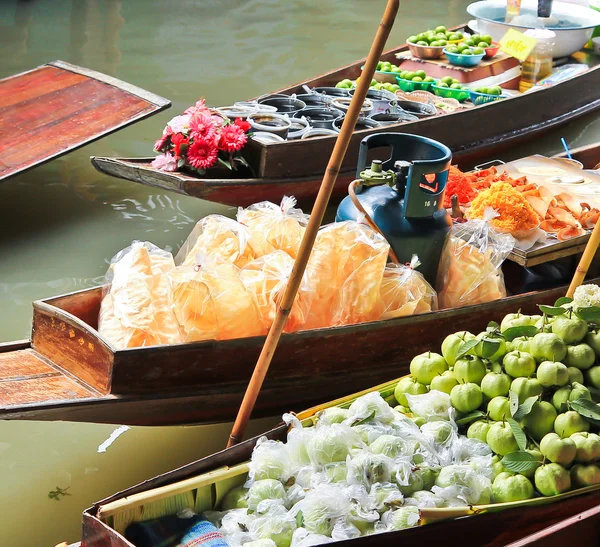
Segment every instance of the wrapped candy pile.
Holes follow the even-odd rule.
[[[147,242],[135,242],[115,256],[107,274],[107,287],[102,301],[98,324],[99,333],[117,348],[249,337],[266,334],[276,315],[278,303],[283,296],[309,217],[295,207],[295,198],[284,197],[280,206],[265,201],[238,211],[237,221],[218,215],[209,215],[198,222],[175,257]],[[319,232],[303,279],[285,328],[286,332],[342,325],[426,312],[437,309],[437,298],[434,290],[416,270],[417,258],[410,265],[386,266],[390,246],[382,236],[367,226],[353,221],[325,225]]]
[[[286,444],[264,438],[258,442],[249,465],[249,478],[245,485],[229,491],[224,498],[219,511],[208,511],[203,516],[218,526],[231,547],[261,545],[273,547],[304,547],[411,527],[419,524],[419,507],[449,507],[489,503],[492,495],[492,451],[484,442],[459,435],[448,393],[432,391],[423,395],[403,395],[413,414],[413,419],[394,409],[376,392],[359,397],[346,409],[332,407],[317,414],[315,427],[303,427],[294,416],[283,415],[290,426]]]

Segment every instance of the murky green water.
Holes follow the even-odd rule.
[[[234,215],[234,209],[172,194],[97,174],[89,162],[89,155],[150,156],[152,145],[167,120],[203,95],[211,105],[228,104],[273,90],[363,57],[367,52],[385,4],[384,0],[144,0],[5,0],[0,3],[0,78],[23,71],[57,58],[109,74],[171,99],[172,109],[0,185],[0,342],[29,337],[32,300],[98,284],[112,255],[135,239],[149,240],[166,248],[177,248],[197,219],[211,212]],[[98,498],[221,447],[229,426],[210,428],[133,429],[124,433],[106,453],[97,453],[98,446],[115,428],[68,424],[0,423],[0,484],[2,488],[0,543],[3,547],[48,547],[63,539],[77,540],[81,510]],[[403,42],[407,36],[435,24],[455,25],[466,20],[467,0],[404,0],[388,46]],[[599,116],[572,124],[518,151],[519,155],[532,151],[555,154],[560,148],[559,137],[564,135],[572,146],[587,144],[600,138]],[[70,484],[69,495],[59,502],[47,498],[48,490]],[[477,131],[477,127],[457,127],[457,131]]]

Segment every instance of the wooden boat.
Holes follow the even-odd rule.
[[[421,509],[421,519],[429,524],[404,530],[341,541],[340,545],[371,546],[389,544],[426,545],[447,544],[448,538],[457,537],[462,547],[487,547],[542,545],[558,545],[569,531],[577,533],[577,546],[593,547],[597,545],[599,525],[600,484],[553,497],[536,498],[521,502],[469,507],[448,509]],[[163,516],[189,507],[198,513],[217,507],[225,492],[246,482],[248,463],[259,436],[230,448],[139,484],[96,503],[83,513],[82,545],[86,547],[133,547],[124,537],[124,532],[130,523]],[[311,425],[313,416],[320,410],[336,405],[347,406],[358,396],[377,389],[384,398],[392,394],[398,379],[368,390],[301,412],[296,416],[306,426]],[[264,434],[270,439],[285,441],[288,427],[283,424]],[[177,495],[178,503],[166,501]],[[184,495],[190,493],[189,501],[184,502]]]
[[[412,133],[433,138],[449,146],[454,153],[453,160],[465,168],[470,168],[483,158],[520,142],[538,137],[551,129],[585,115],[600,107],[600,99],[597,90],[600,85],[600,64],[597,56],[580,52],[571,61],[587,63],[591,68],[587,72],[549,88],[484,105],[417,121],[355,132],[348,149],[333,195],[337,197],[345,195],[349,183],[354,177],[360,141],[370,134],[383,131]],[[198,178],[182,173],[166,173],[153,168],[151,164],[152,158],[121,158],[91,157],[92,164],[100,171],[113,176],[207,200],[234,206],[244,206],[264,200],[279,202],[283,195],[293,195],[301,202],[315,197],[328,159],[333,148],[335,137],[320,137],[265,145],[252,140],[247,147],[249,162],[257,175],[253,178],[231,178],[229,170],[215,169],[210,178]],[[304,92],[302,84],[310,87],[331,86],[345,78],[355,79],[360,74],[364,59],[352,64],[279,91],[287,94]],[[386,52],[382,58],[394,62],[397,54],[407,51],[407,45]]]
[[[0,181],[62,155],[126,126],[148,117],[170,106],[170,101],[137,87],[101,73],[60,61],[54,61],[30,71],[0,80],[0,174]]]
[[[260,337],[116,350],[95,330],[103,289],[98,287],[34,303],[32,340],[0,345],[0,419],[61,420],[140,425],[160,425],[228,421],[234,418],[264,340]],[[567,288],[561,288],[521,294],[487,304],[369,323],[305,331],[283,336],[256,406],[255,417],[295,410],[322,400],[351,393],[366,385],[387,380],[405,372],[412,356],[440,344],[441,339],[458,328],[479,332],[493,319],[520,308],[524,313],[535,312],[538,304],[552,304]],[[600,143],[571,152],[587,168],[594,168],[600,161]]]

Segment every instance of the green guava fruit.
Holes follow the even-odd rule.
[[[478,357],[469,355],[465,355],[463,358],[459,359],[455,362],[453,371],[456,379],[459,383],[473,383],[480,385],[483,378],[486,374],[486,367],[482,360]]]
[[[410,364],[410,372],[414,379],[418,382],[425,385],[429,385],[434,377],[442,373],[448,369],[448,365],[442,356],[436,353],[428,352],[413,358]]]
[[[532,338],[530,346],[531,350],[531,355],[539,362],[548,360],[561,362],[566,355],[567,351],[566,343],[563,340],[557,333],[539,333]]]
[[[570,473],[571,482],[574,487],[585,487],[600,484],[600,468],[594,464],[582,465],[584,464],[576,464],[571,468]]]
[[[511,379],[507,374],[492,372],[488,372],[483,378],[481,382],[481,389],[484,397],[491,399],[497,396],[507,396],[510,389]]]
[[[571,366],[570,365],[567,369],[568,371],[569,379],[568,383],[571,384],[575,382],[580,383],[578,384],[583,384],[584,380],[584,378],[583,374],[581,370],[575,367]]]
[[[503,334],[507,329],[514,327],[525,326],[532,326],[542,317],[538,315],[533,315],[533,316],[521,314],[520,311],[516,313],[507,314],[502,320],[500,325],[500,329]]]
[[[586,321],[575,316],[570,318],[565,315],[556,317],[552,324],[552,333],[556,334],[561,337],[565,344],[575,344],[581,342],[585,337],[588,331],[588,326]],[[561,358],[553,360],[563,360]]]
[[[534,479],[535,470],[542,465],[544,458],[540,451],[534,448],[529,448],[525,450],[527,452],[535,457],[538,461],[537,466],[533,468],[526,471],[520,472],[519,474],[523,475],[530,479]]]
[[[536,374],[537,379],[543,387],[561,387],[567,384],[569,379],[567,367],[563,363],[550,361],[543,361],[537,369]]]
[[[594,351],[597,356],[600,356],[600,329],[591,330],[586,334],[585,341]]]
[[[577,450],[575,442],[569,438],[562,438],[555,433],[549,433],[544,436],[540,443],[540,450],[543,456],[544,456],[552,462],[567,466],[574,460]]]
[[[502,421],[503,419],[511,416],[510,411],[510,403],[508,397],[498,396],[490,400],[487,406],[487,411],[491,419],[495,421]]]
[[[583,370],[589,369],[596,362],[596,355],[593,349],[588,344],[580,343],[581,344],[567,346],[567,355],[565,359],[565,364]]]
[[[455,376],[454,371],[448,370],[443,373],[434,377],[431,382],[430,387],[431,390],[437,390],[449,394],[454,386],[458,385],[458,382]]]
[[[535,488],[544,496],[554,496],[568,491],[571,487],[571,481],[569,473],[564,467],[556,463],[550,463],[539,467],[535,473]]]
[[[534,374],[536,367],[536,361],[530,354],[518,351],[511,351],[504,356],[503,363],[504,368],[507,374],[514,378],[521,377],[528,377]]]
[[[498,455],[494,455],[492,458],[492,482],[500,473],[506,473],[511,475],[515,475],[515,473],[506,469],[502,463],[501,464],[502,457]]]
[[[486,442],[493,451],[495,453],[503,456],[509,453],[520,450],[518,444],[508,423],[504,422],[497,422],[491,425],[486,438]]]
[[[460,331],[446,337],[442,343],[441,350],[443,356],[449,366],[454,366],[457,354],[461,345],[465,342],[477,338],[473,334],[467,331]]]
[[[482,342],[475,347],[474,350],[475,355],[481,358],[485,358],[493,362],[500,360],[505,354],[507,350],[505,339],[499,337],[495,338],[490,336],[486,331],[477,335],[476,338]],[[494,350],[495,344],[491,345],[485,338],[494,340],[498,345],[497,349]]]
[[[564,410],[563,404],[565,406],[567,402],[574,401],[581,398],[592,400],[591,395],[587,387],[577,382],[562,387],[555,392],[552,397],[552,403],[555,409],[560,412]]]
[[[597,389],[600,389],[600,365],[592,367],[584,372],[584,376],[587,384],[588,384]]]
[[[579,432],[574,434],[569,438],[573,440],[577,448],[577,452],[574,459],[578,462],[587,463],[600,458],[600,438],[597,434],[586,432]]]
[[[482,420],[478,420],[472,423],[471,423],[467,431],[467,437],[477,439],[486,442],[487,434],[492,423]]]
[[[482,404],[483,398],[480,387],[474,383],[466,383],[464,384],[460,384],[456,386],[451,390],[450,397],[452,406],[462,413],[467,413],[477,409]]]
[[[508,352],[517,351],[529,354],[531,349],[531,337],[522,336],[524,337],[518,337],[507,343],[507,348]]]
[[[408,408],[408,403],[405,394],[416,395],[428,393],[427,387],[423,384],[410,377],[405,377],[400,380],[395,388],[394,395],[398,403],[403,406]]]
[[[527,398],[535,396],[541,395],[543,391],[543,387],[537,379],[531,378],[518,377],[512,381],[510,390],[518,395],[519,404],[522,404]]]
[[[248,508],[247,497],[248,493],[248,489],[241,486],[233,489],[226,493],[221,503],[221,511],[227,511],[233,509],[244,508]]]
[[[413,471],[409,475],[407,485],[403,485],[397,484],[398,488],[405,497],[409,497],[413,493],[423,489],[423,478],[419,475]]]
[[[500,473],[494,480],[492,487],[492,491],[495,503],[501,503],[519,501],[532,498],[534,494],[534,488],[529,479],[522,475],[515,475],[507,473]]]
[[[553,431],[554,422],[557,416],[557,412],[551,403],[544,401],[536,401],[532,407],[530,412],[525,416],[521,422],[521,425],[525,430],[528,435],[537,441],[539,441],[547,434]]]
[[[585,432],[589,431],[590,425],[588,422],[576,412],[571,410],[557,416],[554,425],[554,430],[558,435],[564,439],[578,432]]]

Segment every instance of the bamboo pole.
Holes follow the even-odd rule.
[[[355,93],[338,136],[327,167],[306,229],[285,292],[277,310],[277,314],[268,334],[242,402],[227,445],[229,447],[241,441],[253,409],[292,306],[299,287],[341,166],[377,65],[394,22],[399,6],[399,0],[388,0],[385,11],[369,53]]]
[[[570,285],[568,290],[566,296],[572,298],[576,288],[583,282],[600,243],[600,221],[597,222],[585,248]]]

